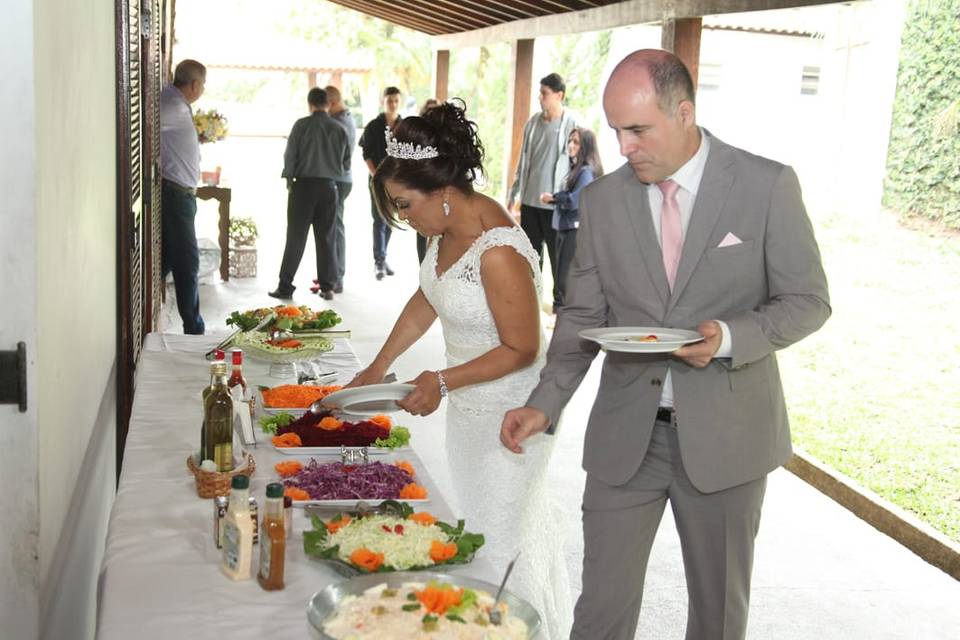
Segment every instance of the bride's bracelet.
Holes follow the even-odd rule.
[[[439,382],[440,395],[442,399],[448,395],[448,389],[446,384],[445,379],[441,371],[435,371]]]

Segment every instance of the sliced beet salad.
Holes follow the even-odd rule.
[[[363,446],[372,446],[377,439],[389,438],[391,427],[389,419],[384,420],[385,416],[378,416],[357,422],[339,420],[328,412],[315,413],[307,412],[303,416],[287,425],[278,427],[277,434],[281,438],[287,434],[297,434],[301,444],[293,446],[316,447]],[[289,437],[286,441],[296,442]]]

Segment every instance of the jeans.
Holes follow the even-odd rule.
[[[557,231],[557,265],[555,278],[554,299],[554,304],[555,310],[563,305],[566,300],[566,282],[570,268],[576,250],[577,232],[577,228],[563,231]]]
[[[557,284],[556,232],[552,227],[553,209],[547,209],[525,205],[521,205],[521,227],[526,233],[533,247],[538,253],[541,271],[543,260],[543,252],[545,244],[550,258],[551,272],[554,282],[553,296],[555,303],[560,296]]]
[[[200,314],[198,283],[199,253],[194,222],[197,210],[196,197],[183,188],[164,180],[162,184],[161,199],[162,234],[161,255],[162,275],[164,280],[169,273],[173,273],[178,311],[183,323],[184,334],[204,335],[205,330],[204,321]]]
[[[313,227],[316,253],[318,284],[322,290],[332,290],[336,284],[337,270],[335,251],[335,226],[337,203],[336,185],[332,179],[322,178],[298,178],[293,182],[288,198],[286,242],[280,271],[278,291],[290,294],[295,288],[293,282],[305,249],[309,228]]]
[[[371,210],[373,221],[373,255],[375,263],[379,265],[386,260],[387,249],[393,229],[385,222],[378,209],[373,189],[373,182],[371,177],[369,180],[369,187],[371,203]]]
[[[335,240],[334,245],[337,268],[337,284],[342,285],[343,280],[345,273],[345,231],[344,218],[345,200],[352,189],[352,182],[336,181],[338,197],[335,226]]]

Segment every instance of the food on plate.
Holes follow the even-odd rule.
[[[339,462],[322,463],[312,458],[296,472],[284,477],[284,486],[297,488],[306,492],[309,500],[384,500],[401,498],[412,499],[425,499],[429,496],[426,489],[415,483],[415,476],[405,469],[393,464],[377,461],[358,465]]]
[[[283,411],[270,415],[264,415],[259,418],[259,422],[264,433],[276,434],[279,427],[288,425],[297,418],[293,415]]]
[[[323,623],[323,632],[338,640],[391,640],[405,638],[429,638],[433,640],[521,640],[529,637],[529,631],[524,621],[510,613],[508,605],[502,601],[495,604],[501,615],[501,625],[495,626],[490,620],[490,613],[495,603],[494,597],[486,591],[460,587],[454,584],[432,581],[428,583],[408,582],[397,588],[390,588],[385,582],[370,588],[358,595],[348,595],[340,602],[333,615]]]
[[[431,569],[438,565],[463,564],[471,561],[474,554],[484,543],[483,535],[464,531],[464,520],[459,520],[456,527],[438,520],[428,512],[416,512],[408,503],[388,501],[383,504],[384,513],[347,513],[339,514],[328,520],[312,517],[313,530],[304,532],[304,550],[308,556],[341,561],[365,572],[381,572]],[[380,560],[373,566],[372,559],[378,555]]]
[[[629,336],[623,339],[632,342],[641,342],[645,343],[652,342],[657,342],[659,339],[657,335],[653,334],[649,334],[642,336]]]
[[[227,325],[234,326],[245,332],[251,331],[272,314],[273,318],[264,329],[279,329],[289,331],[320,331],[328,329],[340,323],[342,319],[334,310],[328,310],[315,311],[306,306],[284,305],[279,305],[271,308],[260,308],[242,312],[238,311],[233,311],[226,321]]]
[[[298,339],[283,339],[275,340],[271,338],[269,333],[262,331],[249,331],[237,335],[233,340],[233,345],[239,348],[248,349],[274,354],[282,354],[295,353],[309,350],[326,352],[333,349],[333,341],[323,337],[313,337]]]
[[[286,384],[271,388],[261,388],[264,406],[268,408],[303,409],[309,408],[313,403],[342,388],[341,386],[335,385],[318,386],[291,384]]]
[[[294,447],[298,447],[302,446],[302,442],[300,438],[296,433],[288,432],[277,436],[273,436],[271,440],[273,445],[278,448]]]
[[[410,435],[406,428],[399,426],[391,428],[389,419],[384,416],[376,416],[355,422],[339,419],[330,412],[323,411],[319,413],[307,412],[301,417],[277,428],[277,434],[282,435],[290,433],[295,434],[302,444],[291,446],[318,447],[338,447],[342,445],[355,447],[374,446],[385,448],[395,448],[409,443]]]

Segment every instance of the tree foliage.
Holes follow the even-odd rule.
[[[960,228],[960,138],[956,125],[957,100],[960,92],[960,0],[911,0],[903,32],[897,88],[887,163],[884,203],[901,211],[901,215],[924,217],[955,229]]]

